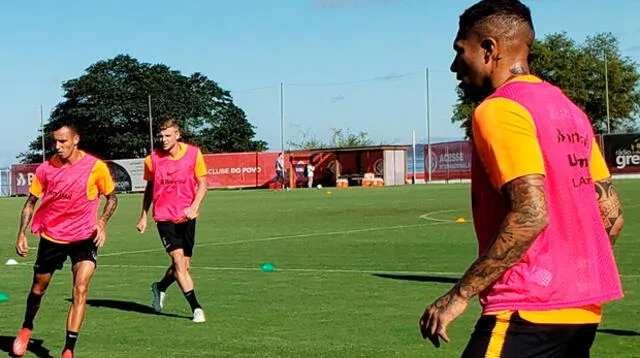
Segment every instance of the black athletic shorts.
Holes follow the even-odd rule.
[[[72,265],[82,261],[90,261],[96,264],[98,253],[98,249],[94,242],[93,238],[65,244],[57,243],[41,237],[39,243],[36,261],[34,265],[34,271],[39,274],[53,273],[57,270],[61,270],[68,256],[71,259]]]
[[[168,221],[163,221],[157,222],[157,226],[160,237],[165,250],[169,253],[177,249],[183,249],[185,257],[192,257],[195,241],[196,219],[192,219],[187,221],[179,223],[175,223]]]
[[[509,317],[485,315],[478,320],[469,342],[461,358],[497,357],[506,358],[588,358],[590,349],[595,339],[598,324],[539,324],[530,322],[521,318],[517,311]]]

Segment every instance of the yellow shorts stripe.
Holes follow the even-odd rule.
[[[491,334],[491,335],[485,356],[485,358],[500,358],[505,343],[506,335],[508,329],[510,324],[511,313],[508,314],[496,316],[496,322]]]

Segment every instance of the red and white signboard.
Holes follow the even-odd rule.
[[[472,144],[468,141],[456,141],[458,142],[437,143],[431,145],[431,171],[433,180],[454,179],[466,179],[470,178],[471,172]],[[425,146],[425,168],[429,168],[428,153],[428,147]]]
[[[11,191],[12,195],[28,195],[29,189],[35,175],[35,171],[39,164],[17,164],[11,166]]]
[[[209,188],[240,187],[259,187],[266,186],[275,179],[276,174],[275,167],[275,163],[278,156],[278,152],[250,152],[245,153],[208,154],[203,156],[207,167],[207,182]],[[285,158],[285,163],[289,159]]]

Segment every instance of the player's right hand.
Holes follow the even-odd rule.
[[[136,226],[137,229],[141,234],[145,232],[147,226],[147,222],[146,218],[140,218]]]
[[[28,240],[26,236],[22,233],[21,232],[18,236],[16,243],[16,247],[15,245],[17,255],[18,255],[25,258],[28,253],[29,249],[28,244]]]

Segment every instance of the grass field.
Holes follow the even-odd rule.
[[[421,339],[417,322],[426,305],[446,291],[476,256],[476,244],[471,223],[454,224],[456,216],[469,217],[468,185],[418,185],[401,187],[335,189],[282,192],[260,191],[210,191],[197,227],[197,245],[192,272],[208,321],[201,325],[191,323],[188,305],[176,285],[169,288],[164,315],[151,314],[149,284],[160,278],[169,261],[153,228],[141,236],[135,229],[141,195],[120,195],[120,206],[109,226],[107,246],[102,250],[97,272],[92,283],[87,317],[76,348],[77,357],[459,357],[479,312],[477,301],[448,329],[452,342],[437,349]],[[625,299],[608,304],[593,351],[593,357],[638,357],[640,353],[640,287],[639,242],[640,186],[636,180],[617,181],[625,207],[626,227],[615,249],[626,295]],[[65,325],[71,290],[69,262],[55,275],[36,322],[30,356],[59,356],[64,343]],[[0,289],[12,298],[0,305],[0,351],[9,352],[14,335],[20,327],[31,276],[34,251],[17,266],[0,266]],[[13,249],[23,198],[0,199],[0,260],[16,258]],[[261,264],[268,261],[276,265],[276,272],[260,272]],[[31,235],[30,247],[38,243]]]

